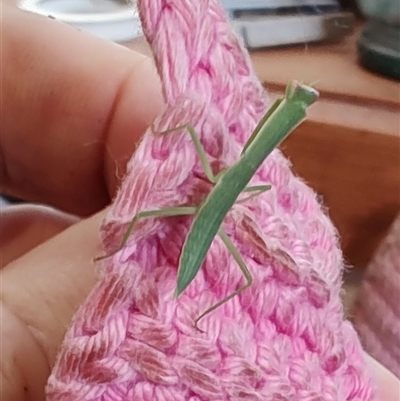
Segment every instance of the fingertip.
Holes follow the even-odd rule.
[[[9,194],[26,200],[49,204],[68,212],[87,216],[107,205],[124,172],[124,166],[130,157],[147,127],[161,109],[162,101],[159,79],[153,61],[146,56],[58,22],[6,6],[3,11],[2,25],[2,132],[1,139],[2,173],[1,188]]]
[[[378,399],[382,401],[398,401],[400,394],[400,380],[391,372],[379,363],[373,358],[369,354],[365,354],[365,356],[369,366],[373,372],[377,385]]]

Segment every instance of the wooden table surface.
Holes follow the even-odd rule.
[[[283,49],[266,50],[252,53],[252,59],[256,70],[263,83],[274,92],[282,91],[287,82],[295,77],[310,82],[318,81],[316,86],[321,93],[321,99],[310,111],[310,118],[282,146],[283,151],[293,163],[294,171],[306,180],[322,197],[324,203],[341,236],[341,242],[348,262],[361,267],[365,266],[396,215],[400,210],[400,83],[369,72],[359,66],[357,61],[356,44],[360,29],[339,44],[321,45]]]

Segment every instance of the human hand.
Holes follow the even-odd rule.
[[[85,298],[95,282],[93,257],[100,254],[99,227],[106,207],[114,195],[126,164],[142,134],[162,108],[159,79],[152,61],[146,57],[120,46],[101,40],[52,20],[23,12],[3,2],[2,7],[1,107],[0,172],[1,191],[28,200],[50,205],[62,212],[50,208],[23,206],[6,208],[1,215],[1,328],[0,397],[1,401],[44,400],[43,390],[58,349],[75,310]]]
[[[99,227],[107,206],[114,194],[127,161],[144,131],[162,108],[159,81],[152,62],[144,56],[95,38],[52,20],[25,13],[5,3],[2,10],[2,34],[1,161],[1,190],[24,199],[50,205],[57,209],[29,206],[8,207],[1,215],[1,340],[1,401],[44,400],[44,386],[49,375],[57,352],[73,315],[90,290],[95,281],[92,259],[101,252],[99,238]],[[397,381],[390,382],[390,376],[383,374],[380,379],[382,391],[392,391]],[[382,395],[382,400],[395,400],[396,393]]]

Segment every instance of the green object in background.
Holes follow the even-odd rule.
[[[361,10],[367,19],[366,24],[358,40],[358,54],[360,62],[364,67],[370,70],[395,79],[400,80],[400,0],[358,0],[359,5]]]

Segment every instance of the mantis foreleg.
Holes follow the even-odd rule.
[[[266,122],[279,106],[281,103],[283,99],[277,99],[267,112],[259,122],[255,128],[252,134],[245,144],[242,150],[241,155],[242,155],[246,152],[247,148],[252,144],[257,137],[261,131]]]
[[[195,146],[196,151],[200,159],[203,168],[206,175],[210,182],[216,184],[220,175],[214,175],[210,164],[207,158],[207,155],[198,135],[192,125],[186,124],[178,127],[172,128],[165,131],[158,132],[153,129],[153,132],[159,134],[166,134],[177,131],[182,129],[186,129],[188,131]],[[271,185],[260,185],[258,186],[250,186],[245,188],[243,192],[256,192],[249,196],[236,202],[237,203],[243,203],[261,194],[266,191],[271,189]],[[254,139],[253,137],[249,139],[248,144],[252,142]],[[274,107],[278,107],[279,103],[278,101]]]
[[[193,126],[189,125],[190,124],[186,124],[178,127],[172,128],[165,131],[161,131],[161,132],[153,130],[154,133],[162,135],[181,130],[186,129],[189,133],[194,144],[197,153],[199,157],[204,171],[207,178],[211,183],[215,184],[218,180],[218,175],[214,175],[212,168],[207,158],[206,152]]]
[[[94,261],[98,261],[109,257],[114,255],[122,249],[125,245],[129,237],[133,230],[135,225],[139,219],[153,217],[169,217],[187,215],[192,215],[196,213],[197,208],[195,207],[177,206],[179,207],[174,207],[157,210],[143,211],[136,214],[130,223],[122,239],[120,245],[116,249],[116,250],[108,254],[95,258]]]
[[[208,314],[212,312],[225,303],[249,287],[252,283],[253,279],[250,272],[244,262],[241,256],[235,247],[231,240],[222,228],[219,228],[218,234],[221,239],[224,243],[231,254],[239,266],[247,282],[235,291],[208,309],[204,312],[194,321],[194,325],[197,330],[202,331],[202,330],[198,328],[198,322],[204,317]]]
[[[242,199],[236,201],[235,203],[238,204],[244,203],[249,200],[271,189],[271,185],[261,185],[257,186],[253,186],[247,187],[243,190],[242,194],[244,192],[254,192],[254,193]]]

